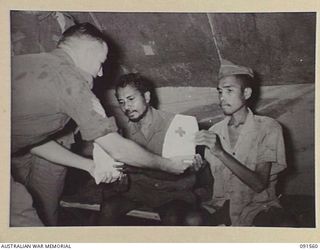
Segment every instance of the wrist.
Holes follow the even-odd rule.
[[[169,169],[170,169],[170,160],[165,158],[159,157],[158,159],[157,157],[158,164],[155,165],[159,167],[157,168],[162,171],[166,171],[165,172]]]
[[[92,174],[95,167],[94,161],[90,159],[86,159],[86,168],[87,172],[91,174],[91,172]]]

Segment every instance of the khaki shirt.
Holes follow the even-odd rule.
[[[210,202],[206,203],[204,207],[221,207],[226,200],[230,200],[230,217],[233,226],[247,226],[251,225],[254,218],[258,213],[272,206],[280,207],[276,194],[275,188],[277,181],[277,174],[286,168],[285,149],[281,126],[274,119],[267,117],[255,115],[249,109],[249,113],[244,124],[235,147],[232,149],[229,142],[228,125],[230,118],[229,116],[209,129],[219,135],[223,148],[232,155],[245,166],[254,171],[258,163],[272,162],[269,182],[269,186],[261,192],[257,193],[244,183],[236,176],[217,158],[211,154],[209,150],[205,150],[205,158],[209,163],[214,179],[213,196]]]
[[[63,129],[71,117],[78,124],[83,139],[88,140],[92,140],[118,130],[113,118],[106,117],[104,110],[96,97],[91,91],[93,81],[92,76],[76,67],[72,59],[62,49],[57,49],[50,53],[32,54],[13,57],[12,62],[12,128],[11,132],[12,138],[12,152],[14,153],[21,149],[35,145],[42,142]]]
[[[158,207],[173,200],[182,200],[191,203],[195,203],[195,195],[193,194],[192,189],[195,183],[195,174],[191,173],[185,173],[180,175],[176,175],[153,169],[128,167],[135,172],[130,174],[131,185],[128,192],[123,194],[123,195],[132,200],[143,203],[143,204],[153,208]],[[153,120],[149,126],[149,130],[146,138],[141,131],[137,123],[128,121],[128,123],[123,127],[124,137],[132,140],[154,154],[161,155],[164,139],[167,131],[175,115],[171,113],[166,112],[152,108],[153,116]]]

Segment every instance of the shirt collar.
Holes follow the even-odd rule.
[[[241,119],[237,124],[233,118],[232,120],[232,116],[228,116],[226,119],[227,123],[228,126],[235,125],[233,126],[237,127],[246,123],[247,119],[250,113],[252,117],[253,113],[252,112],[249,107],[248,109],[247,107],[248,113],[247,115],[242,117]]]
[[[244,134],[249,133],[254,130],[255,130],[255,124],[254,115],[250,108],[246,108],[248,109],[248,113],[244,124],[244,128],[243,128],[241,133]]]
[[[236,153],[238,161],[239,160],[243,159],[241,157],[248,155],[245,153],[248,148],[248,147],[244,145],[251,145],[250,141],[254,138],[257,138],[251,133],[256,133],[257,131],[255,119],[255,117],[252,111],[248,107],[248,114],[247,114],[245,122],[242,127],[237,141],[233,148],[231,148],[228,129],[228,123],[230,119],[230,116],[227,116],[222,122],[220,128],[219,134],[222,138],[222,142],[227,152],[232,153]]]
[[[244,116],[244,118],[243,116],[239,122],[234,121],[236,120],[231,118],[230,119],[228,123],[228,126],[232,126],[239,127],[239,126],[244,124],[246,120],[247,116]]]

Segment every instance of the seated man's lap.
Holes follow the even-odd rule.
[[[260,213],[256,215],[253,221],[253,226],[264,227],[262,226],[269,227],[293,227],[297,226],[297,223],[293,217],[289,214],[282,208],[274,207],[270,207],[268,210],[260,212]]]
[[[99,225],[116,225],[118,220],[123,216],[127,214],[130,210],[146,207],[143,203],[132,200],[120,194],[110,197],[102,202],[100,212]],[[147,207],[160,214],[161,224],[166,225],[171,225],[180,226],[189,224],[186,220],[187,217],[189,217],[189,221],[194,221],[194,216],[191,217],[190,212],[192,211],[196,211],[193,204],[190,204],[184,201],[177,200],[173,200],[169,202],[164,204],[159,207]],[[191,224],[195,223],[197,226],[200,222],[191,222]]]

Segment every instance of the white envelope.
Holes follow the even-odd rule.
[[[172,121],[167,131],[164,142],[162,152],[162,156],[166,158],[174,157],[179,156],[185,156],[187,160],[192,159],[195,154],[195,148],[196,146],[194,140],[195,133],[199,130],[198,124],[196,118],[192,116],[183,115],[177,114]]]
[[[96,184],[99,184],[102,180],[106,173],[112,173],[112,175],[116,178],[120,177],[121,173],[120,171],[113,167],[116,165],[119,165],[119,162],[114,161],[114,159],[107,154],[97,143],[92,143],[94,144],[93,151],[93,158],[95,166],[94,172],[94,176]]]

